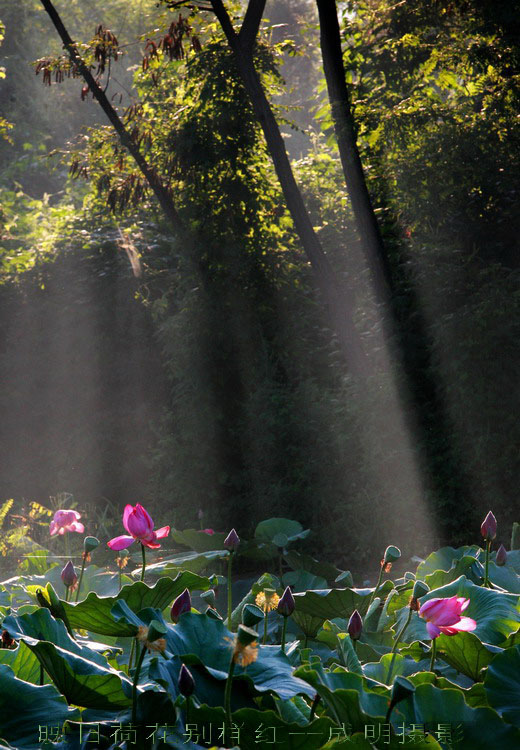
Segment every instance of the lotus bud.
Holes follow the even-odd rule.
[[[497,551],[495,561],[497,566],[503,566],[506,564],[507,560],[507,552],[503,544],[501,544]]]
[[[489,542],[495,539],[497,530],[497,522],[495,517],[493,513],[489,511],[484,520],[481,526],[481,533],[485,541]]]
[[[247,627],[253,627],[264,619],[264,612],[257,606],[253,604],[248,604],[243,607],[242,613],[242,620],[243,624]]]
[[[210,589],[200,594],[200,598],[204,600],[208,605],[209,607],[214,608],[216,607],[216,598],[215,593],[213,589]]]
[[[178,685],[180,693],[187,698],[193,694],[195,687],[194,679],[191,673],[186,666],[182,664],[179,674],[178,681]]]
[[[347,629],[351,639],[355,641],[359,639],[361,635],[363,627],[363,622],[361,617],[357,609],[352,613],[348,623]]]
[[[224,541],[224,546],[231,552],[236,552],[237,549],[240,543],[240,539],[234,527],[229,533]]]
[[[191,598],[189,590],[185,589],[174,601],[170,611],[172,622],[177,623],[182,615],[186,613],[191,611]]]
[[[277,606],[277,610],[279,614],[285,617],[289,617],[294,612],[295,608],[295,602],[294,597],[291,590],[288,585],[279,601]]]
[[[78,578],[75,572],[73,563],[69,560],[61,572],[61,577],[62,581],[67,588],[74,586],[77,582]]]
[[[204,515],[204,513],[202,509],[199,509],[198,512],[198,519],[201,520],[203,519]]]
[[[100,542],[96,537],[92,536],[88,536],[84,538],[84,550],[87,554],[91,552],[99,546]]]
[[[395,546],[391,545],[386,548],[383,559],[383,564],[393,563],[401,557],[401,552],[399,548]]]
[[[237,631],[237,642],[243,647],[250,645],[259,638],[258,633],[254,630],[244,625],[240,624]]]
[[[165,625],[159,621],[155,619],[151,621],[148,629],[147,640],[151,643],[165,637],[167,630]]]

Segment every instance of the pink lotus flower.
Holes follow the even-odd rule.
[[[136,540],[148,548],[157,549],[161,546],[156,540],[166,537],[170,531],[170,526],[165,526],[154,531],[154,524],[151,517],[139,502],[135,507],[128,504],[124,509],[123,518],[123,525],[130,536],[122,535],[114,538],[108,542],[109,548],[117,551],[127,548]]]
[[[210,535],[214,535],[215,533],[215,531],[214,530],[210,528],[205,528],[207,529],[202,529],[201,532]]]
[[[74,510],[59,510],[55,512],[53,519],[50,523],[49,530],[51,537],[57,534],[62,535],[68,532],[73,532],[84,533],[84,525],[78,521],[81,517],[80,513]]]
[[[461,612],[465,610],[469,604],[470,599],[454,596],[449,598],[434,598],[427,601],[420,607],[419,616],[427,621],[426,625],[428,632],[432,639],[436,638],[442,633],[446,635],[454,635],[461,631],[472,631],[477,627],[477,623],[471,618],[461,616]]]

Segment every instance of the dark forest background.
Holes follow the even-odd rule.
[[[182,59],[155,58],[146,40],[163,38],[177,11],[147,1],[69,2],[58,7],[74,39],[89,41],[100,23],[116,34],[122,54],[103,75],[111,99],[121,113],[139,100],[132,122],[140,134],[140,147],[168,183],[184,222],[197,237],[195,266],[149,193],[130,181],[134,168],[97,106],[76,77],[45,87],[32,62],[62,54],[61,45],[40,3],[2,0],[0,18],[3,25],[0,140],[0,499],[43,502],[61,492],[71,492],[93,531],[102,508],[118,519],[123,503],[141,501],[164,523],[197,528],[200,508],[207,526],[250,534],[256,522],[273,515],[294,518],[314,530],[308,545],[339,564],[375,560],[387,543],[399,543],[409,555],[422,554],[435,543],[467,543],[489,508],[503,519],[503,537],[517,513],[520,460],[520,296],[518,182],[520,171],[518,2],[414,0],[398,4],[384,0],[338,3],[344,65],[361,158],[389,262],[397,326],[385,353],[378,302],[372,294],[337,150],[323,75],[316,7],[312,1],[268,2],[255,61],[283,132],[298,184],[323,247],[355,310],[355,324],[371,360],[364,389],[349,370],[287,210],[258,121],[239,78],[229,47],[211,13],[194,16]],[[392,416],[398,402],[412,438],[406,443]]]

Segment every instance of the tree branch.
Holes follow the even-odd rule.
[[[186,230],[168,191],[156,173],[149,165],[137,146],[134,142],[117,113],[109,101],[106,95],[94,78],[91,72],[79,54],[75,45],[55,8],[50,0],[41,0],[43,6],[56,29],[71,60],[83,77],[93,95],[98,102],[116,131],[122,144],[129,152],[134,159],[160,204],[175,232],[185,236]]]
[[[244,18],[239,34],[240,41],[245,52],[251,53],[258,33],[267,0],[249,0],[248,6]]]

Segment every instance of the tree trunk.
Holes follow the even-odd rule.
[[[312,225],[291,167],[282,136],[254,65],[249,37],[247,48],[243,45],[239,35],[235,33],[228,14],[221,0],[211,0],[212,6],[235,57],[237,68],[250,99],[255,113],[262,128],[271,157],[290,213],[305,253],[314,271],[331,319],[332,325],[342,346],[349,368],[353,374],[359,377],[367,374],[367,358],[359,334],[354,325],[354,303],[341,288]]]

